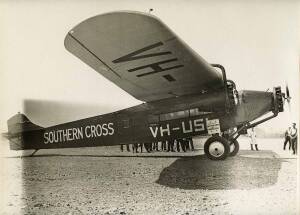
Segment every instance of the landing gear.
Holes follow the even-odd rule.
[[[229,156],[234,156],[238,153],[239,149],[239,144],[237,140],[234,140],[229,143],[230,145],[230,149]]]
[[[204,151],[208,158],[214,160],[223,160],[229,155],[230,151],[230,147],[229,143],[225,138],[218,136],[213,136],[209,138],[208,138],[204,145]]]

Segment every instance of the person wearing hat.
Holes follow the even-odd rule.
[[[291,139],[293,154],[297,154],[297,132],[296,123],[293,123],[293,126],[292,126],[290,135]]]
[[[290,137],[291,131],[291,127],[289,127],[287,131],[286,129],[285,135],[285,139],[283,149],[284,151],[288,142],[289,144],[289,151],[291,148],[291,144],[292,146],[291,141],[291,135]]]
[[[254,127],[252,127],[252,128],[248,130],[248,134],[250,138],[250,142],[251,150],[254,150],[253,145],[255,145],[255,149],[258,151],[259,151],[257,142],[256,137],[256,133],[254,129]]]

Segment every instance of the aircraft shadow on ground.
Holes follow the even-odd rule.
[[[216,190],[245,189],[250,189],[261,188],[273,185],[277,182],[278,174],[281,167],[281,159],[275,158],[259,158],[243,157],[238,155],[234,157],[230,157],[223,161],[215,161],[209,160],[204,154],[199,156],[180,158],[162,171],[156,183],[172,188],[177,188],[191,190],[199,189]]]

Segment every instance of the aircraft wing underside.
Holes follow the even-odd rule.
[[[136,98],[145,102],[178,96],[199,93],[203,91],[219,89],[224,86],[221,73],[215,69],[190,48],[181,40],[164,24],[154,16],[147,14],[135,12],[114,12],[93,17],[84,21],[72,29],[67,35],[65,39],[65,48],[105,77]]]

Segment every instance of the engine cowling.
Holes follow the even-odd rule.
[[[274,87],[273,92],[273,112],[283,112],[284,110],[284,97],[285,97],[284,93],[281,92],[281,87]]]

